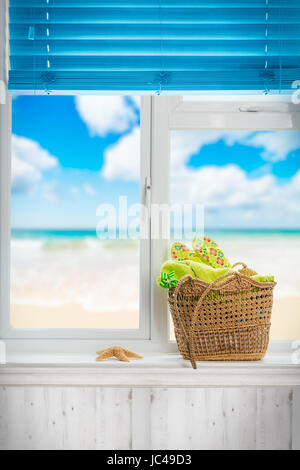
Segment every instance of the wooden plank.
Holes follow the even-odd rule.
[[[215,389],[213,394],[209,392],[211,391],[205,388],[204,394],[206,413],[206,445],[209,450],[223,450],[224,448],[225,431],[223,417],[223,410],[222,405],[224,389]]]
[[[150,435],[151,436],[150,443],[151,449],[159,450],[168,448],[168,389],[151,389],[151,412]]]
[[[47,448],[50,450],[63,450],[67,447],[66,443],[68,440],[68,424],[66,415],[64,409],[66,405],[65,389],[60,387],[43,387],[44,401],[44,413],[46,414],[47,424],[46,430],[47,434]]]
[[[132,389],[105,389],[99,389],[97,396],[96,415],[95,419],[97,420],[97,439],[96,443],[97,449],[106,450],[128,450],[132,449]]]
[[[257,450],[292,450],[292,423],[293,401],[293,389],[269,388],[265,388],[257,390],[257,421],[256,425],[257,441]]]
[[[166,411],[167,423],[167,449],[172,450],[176,450],[189,449],[189,445],[186,433],[186,397],[187,389],[169,389],[167,393],[168,393],[168,406]]]
[[[300,388],[295,388],[293,391],[293,418],[292,439],[292,449],[295,450],[300,450]]]
[[[229,389],[224,389],[222,406],[224,426],[224,449],[229,450],[250,450],[255,449],[256,441],[256,427],[255,420],[257,409],[257,395],[255,390],[251,389],[244,389],[242,390],[234,388]]]
[[[59,388],[52,389],[41,387],[32,387],[28,388],[8,388],[8,413],[9,419],[8,424],[9,448],[19,450],[61,450],[66,447],[67,425],[68,423],[63,411],[63,398],[64,390]]]
[[[203,450],[207,449],[209,444],[208,442],[206,430],[207,416],[207,411],[205,397],[205,389],[196,389],[192,388],[186,390],[186,404],[185,402],[186,422],[185,427],[186,433],[186,437],[187,449],[194,450]],[[215,390],[210,390],[213,392]]]
[[[48,424],[49,411],[48,404],[46,397],[52,397],[45,388],[36,387],[24,388],[24,408],[22,416],[24,433],[23,437],[24,441],[25,449],[30,450],[47,450],[52,447],[49,439]],[[11,423],[14,430],[15,430],[19,422],[18,421]],[[56,445],[57,441],[53,444]]]
[[[185,419],[180,425],[184,434],[184,441],[181,448],[185,448],[193,450],[220,450],[224,449],[225,432],[223,411],[222,409],[223,395],[224,391],[221,389],[196,389],[192,388],[185,391],[185,396],[184,413]]]
[[[50,388],[34,387],[25,389],[15,388],[9,388],[9,447],[13,449],[38,450],[53,450],[92,449],[96,448],[95,415],[95,392],[93,388],[88,389],[80,388]]]
[[[8,440],[7,442],[8,434],[8,426],[7,405],[7,389],[4,387],[0,387],[0,450],[6,450],[8,446]]]
[[[7,450],[26,450],[26,434],[25,407],[25,388],[7,388]]]
[[[96,450],[96,422],[95,418],[96,400],[96,390],[93,388],[66,388],[62,390],[62,399],[61,414],[63,422],[63,448],[70,450]]]
[[[144,388],[142,389],[138,388],[132,390],[132,419],[131,417],[132,425],[132,448],[135,450],[151,450],[151,432],[150,428],[151,418],[151,389]]]

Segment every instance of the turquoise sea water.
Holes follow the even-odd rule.
[[[89,230],[70,229],[66,230],[50,229],[47,230],[43,229],[12,229],[11,233],[12,239],[26,240],[60,239],[74,239],[97,238],[96,230],[89,229]],[[210,230],[206,230],[205,235],[206,236],[219,240],[224,238],[249,237],[273,237],[271,238],[280,237],[300,237],[300,230],[266,229],[237,229],[233,230],[227,229],[214,229]]]
[[[11,234],[12,238],[22,240],[35,239],[39,240],[43,239],[56,238],[69,238],[73,239],[92,238],[96,238],[97,234],[95,230],[60,230],[54,229],[56,230],[48,229],[49,230],[41,229],[12,229]]]

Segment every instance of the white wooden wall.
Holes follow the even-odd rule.
[[[88,388],[74,387],[1,387],[0,392],[0,449],[57,450],[101,449],[105,450],[154,449],[186,450],[197,449],[300,449],[300,389],[273,388],[253,389],[228,388],[224,389],[200,389],[196,388],[182,389],[139,388],[129,389],[92,387]]]

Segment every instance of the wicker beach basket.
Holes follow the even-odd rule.
[[[260,360],[265,356],[269,343],[273,297],[273,290],[276,284],[275,282],[258,282],[250,277],[238,272],[231,272],[222,276],[211,284],[188,276],[182,277],[177,286],[169,291],[169,306],[173,318],[175,333],[179,351],[184,358],[191,361],[193,368],[197,368],[196,361],[253,361]]]

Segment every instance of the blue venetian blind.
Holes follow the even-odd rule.
[[[265,92],[291,89],[292,82],[300,78],[300,0],[44,0],[10,0],[10,61],[11,67],[9,85],[10,90],[89,90],[152,91],[158,93],[165,91],[237,90],[259,90]]]

